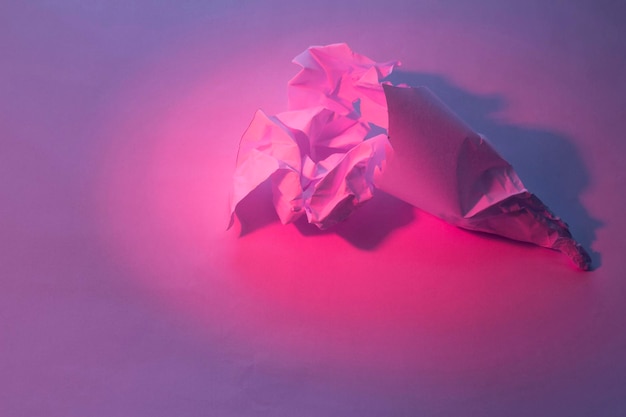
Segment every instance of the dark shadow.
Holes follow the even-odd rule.
[[[394,230],[412,222],[415,218],[413,206],[381,191],[377,190],[373,198],[356,209],[346,220],[335,225],[327,230],[321,230],[316,226],[308,223],[305,217],[300,218],[295,224],[301,233],[306,236],[334,233],[340,236],[357,248],[365,250],[373,250]]]
[[[239,204],[236,210],[236,214],[241,226],[240,236],[244,236],[279,220],[278,216],[275,211],[272,201],[272,195],[271,184],[269,181],[265,181],[245,197]]]
[[[326,230],[321,230],[316,226],[307,222],[306,216],[300,217],[294,224],[304,236],[313,236],[331,233],[337,234],[356,247],[365,250],[374,250],[394,229],[410,224],[414,219],[414,211],[412,206],[381,191],[377,190],[374,197],[360,206],[345,220]],[[250,193],[237,207],[237,216],[241,225],[240,236],[244,236],[279,220],[272,203],[272,193],[270,181],[266,181]]]
[[[512,164],[527,188],[549,206],[553,212],[567,221],[574,236],[591,254],[594,269],[601,265],[601,255],[591,250],[591,245],[596,238],[596,230],[603,224],[590,216],[580,201],[580,195],[589,184],[589,176],[577,150],[567,138],[562,135],[532,127],[507,124],[495,119],[492,115],[506,106],[502,97],[493,95],[483,96],[477,95],[453,85],[442,77],[434,74],[397,71],[391,74],[387,80],[394,84],[407,84],[411,86],[427,86],[462,119],[478,132],[486,136],[503,157]]]

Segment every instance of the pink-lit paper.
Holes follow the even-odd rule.
[[[241,139],[231,202],[231,226],[237,205],[253,190],[268,179],[272,184],[274,205],[281,221],[287,224],[306,214],[309,222],[325,228],[345,219],[356,207],[372,197],[376,187],[459,227],[498,235],[562,251],[581,269],[590,269],[590,257],[572,237],[566,224],[552,213],[537,197],[527,191],[511,165],[496,152],[485,138],[472,130],[426,88],[395,87],[383,84],[382,79],[391,73],[396,62],[378,63],[353,52],[344,44],[310,48],[293,60],[303,68],[289,83],[289,110],[271,117],[259,110]]]
[[[390,141],[395,151],[377,185],[381,189],[452,224],[467,229],[490,233],[525,242],[561,251],[568,255],[579,268],[586,270],[590,268],[590,258],[583,248],[573,239],[566,223],[557,217],[534,195],[527,191],[512,166],[497,153],[485,138],[475,132],[459,118],[427,88],[396,87],[384,85],[389,111],[389,129]]]
[[[383,128],[387,123],[386,102],[381,80],[391,73],[395,62],[377,63],[366,57],[352,52],[345,43],[321,47],[311,47],[293,60],[303,68],[289,83],[289,111],[270,116],[259,110],[241,140],[231,202],[231,219],[239,202],[256,187],[269,179],[272,184],[274,205],[282,223],[290,223],[306,213],[308,221],[324,229],[344,219],[358,206],[372,197],[374,188],[374,175],[380,171],[390,149],[386,132]]]

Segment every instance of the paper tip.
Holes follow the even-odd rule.
[[[579,269],[584,271],[588,271],[592,270],[592,263],[591,258],[587,251],[577,242],[571,238],[564,238],[558,240],[554,247],[556,249],[567,255],[572,261]]]

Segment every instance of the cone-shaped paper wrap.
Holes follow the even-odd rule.
[[[590,258],[581,246],[573,240],[566,224],[557,217],[536,197],[527,191],[510,164],[501,157],[483,137],[473,131],[427,89],[382,85],[381,80],[391,73],[396,62],[379,63],[353,52],[344,44],[308,48],[293,61],[303,68],[289,83],[289,111],[270,116],[258,111],[240,143],[231,202],[231,224],[237,206],[249,193],[265,181],[271,181],[275,208],[281,221],[289,224],[305,213],[309,222],[324,229],[344,219],[358,206],[372,197],[375,186],[454,225],[467,229],[490,233],[563,251],[582,269],[590,269]]]
[[[556,217],[537,197],[527,191],[510,164],[501,157],[482,136],[476,133],[453,113],[450,109],[426,88],[395,87],[384,85],[389,115],[389,138],[395,154],[388,159],[385,171],[377,182],[377,187],[452,224],[464,228],[493,234],[558,250],[568,255],[579,268],[586,270],[590,268],[590,257],[572,237],[565,222]]]

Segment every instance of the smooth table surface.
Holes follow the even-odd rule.
[[[461,1],[310,2],[92,1],[0,2],[0,416],[185,416],[626,416],[626,252],[625,247],[626,15],[620,2]],[[289,61],[308,46],[346,41],[354,50],[379,61],[398,59],[404,64],[391,81],[428,86],[513,163],[525,184],[570,224],[574,234],[592,254],[596,270],[579,273],[557,252],[463,231],[381,193],[337,228],[324,233],[303,224],[282,226],[274,214],[265,188],[255,192],[241,209],[246,222],[227,232],[227,205],[238,141],[258,107],[271,114],[286,110],[286,83],[298,70]]]

